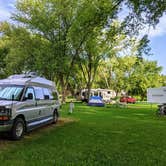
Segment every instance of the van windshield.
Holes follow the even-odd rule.
[[[0,100],[12,100],[12,96],[13,96],[13,100],[18,100],[16,101],[20,100],[21,96],[21,95],[23,91],[24,86],[12,85],[0,85]]]

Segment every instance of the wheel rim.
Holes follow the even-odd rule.
[[[18,123],[16,127],[16,136],[19,137],[22,135],[24,128],[22,123]]]

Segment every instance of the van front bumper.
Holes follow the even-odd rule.
[[[0,122],[0,132],[9,131],[12,127],[12,121],[7,121],[9,122]]]

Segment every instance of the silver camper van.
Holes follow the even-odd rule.
[[[44,78],[38,76],[33,73],[28,73],[30,74],[12,75],[6,79],[0,80],[0,132],[5,131],[9,132],[12,139],[17,140],[23,136],[26,131],[29,131],[43,125],[50,123],[56,123],[59,115],[58,112],[60,105],[58,98],[58,93],[56,89],[55,84],[51,81]]]

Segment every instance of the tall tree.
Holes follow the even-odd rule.
[[[139,62],[136,63],[134,67],[134,70],[130,78],[130,88],[128,89],[128,93],[134,95],[139,95],[141,96],[141,100],[144,100],[146,97],[147,92],[147,88],[154,87],[158,87],[162,86],[162,82],[160,81],[161,77],[161,73],[162,67],[157,65],[157,62],[155,61],[150,61],[143,59],[141,59],[141,63],[138,59]]]
[[[117,4],[111,3],[107,1],[95,1],[92,3],[86,0],[82,1],[78,1],[74,0],[71,1],[67,0],[46,0],[42,0],[38,1],[32,0],[26,1],[17,1],[17,13],[12,17],[16,20],[22,23],[29,29],[32,34],[38,35],[46,40],[50,43],[52,51],[51,50],[52,55],[50,59],[53,59],[48,63],[52,64],[52,78],[56,77],[61,82],[62,92],[65,97],[65,91],[67,87],[70,75],[71,75],[75,63],[78,58],[80,50],[84,42],[87,41],[96,30],[98,31],[102,29],[107,21],[108,15],[113,18],[118,8]]]
[[[141,1],[131,0],[126,1],[122,0],[114,0],[116,1],[108,0],[95,0],[92,2],[88,0],[37,0],[23,0],[21,1],[17,0],[17,10],[13,16],[13,19],[20,23],[21,28],[16,28],[14,31],[14,37],[11,35],[10,37],[16,40],[15,49],[17,46],[16,52],[11,48],[9,54],[7,57],[8,61],[13,58],[16,62],[10,64],[15,67],[17,65],[16,72],[20,71],[23,69],[38,69],[39,72],[44,74],[47,78],[60,81],[63,97],[65,100],[65,92],[69,82],[74,72],[75,64],[79,64],[80,58],[81,60],[85,51],[89,60],[88,65],[91,72],[92,64],[100,64],[96,61],[101,54],[102,56],[106,53],[100,51],[96,54],[92,48],[94,45],[89,43],[94,41],[97,45],[101,42],[95,41],[95,37],[102,36],[100,34],[103,29],[107,29],[113,21],[117,17],[123,3],[127,4],[132,11],[122,24],[124,29],[131,34],[132,30],[137,29],[143,23],[146,17],[148,23],[154,25],[165,10],[165,4],[161,7],[160,5],[162,0],[154,1],[145,0]],[[16,53],[19,55],[26,54],[16,58]],[[156,7],[158,7],[158,11],[156,13]],[[24,62],[25,58],[29,61]],[[26,39],[23,39],[24,34]],[[17,34],[18,38],[16,39]]]

